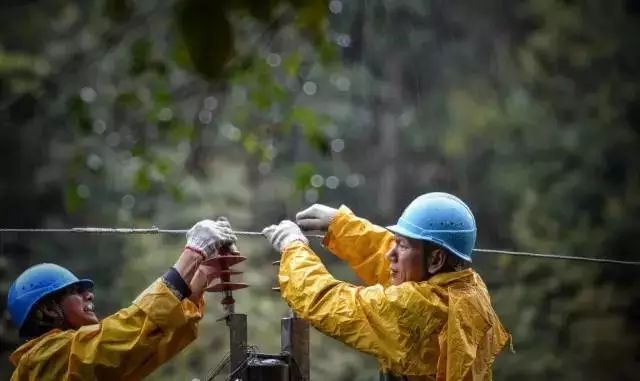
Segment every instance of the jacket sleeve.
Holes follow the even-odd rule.
[[[194,341],[197,336],[198,323],[202,316],[205,303],[202,297],[197,305],[187,298],[182,301],[182,306],[186,316],[185,323],[178,326],[173,330],[166,333],[161,343],[157,346],[157,350],[149,360],[142,366],[134,370],[128,378],[130,380],[140,380],[171,359],[189,344]]]
[[[415,322],[415,306],[417,302],[435,316],[446,316],[446,313],[437,313],[446,309],[435,295],[413,293],[410,285],[393,286],[385,288],[380,284],[368,287],[359,287],[337,280],[330,275],[315,253],[306,245],[300,242],[294,242],[283,251],[279,273],[279,280],[282,295],[296,314],[307,321],[317,329],[355,349],[375,356],[383,367],[407,358],[407,348],[412,348],[412,341],[419,332],[426,332],[433,328],[424,316],[419,313],[421,322]]]
[[[367,220],[356,216],[345,206],[341,206],[336,216],[331,222],[323,243],[328,250],[341,259],[347,262],[349,266],[366,285],[382,284],[387,286],[389,279],[389,263],[385,255],[394,246],[394,235],[382,227],[373,224]]]
[[[146,376],[181,350],[197,337],[197,324],[202,316],[203,303],[196,305],[188,299],[179,301],[161,280],[157,280],[137,298],[132,305],[102,320],[99,324],[82,327],[73,334],[68,359],[68,380],[138,380]]]

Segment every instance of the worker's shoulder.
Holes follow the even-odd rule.
[[[17,352],[23,349],[23,353],[21,362],[25,361],[31,363],[45,361],[49,360],[54,354],[61,352],[68,351],[70,348],[73,336],[75,332],[74,330],[68,330],[64,331],[58,330],[53,330],[39,337],[28,342],[16,351]]]
[[[447,289],[425,282],[405,282],[399,285],[389,286],[384,289],[387,301],[393,306],[401,309],[408,313],[415,313],[422,314],[428,311],[439,310],[445,312],[447,308]]]
[[[464,282],[455,283],[448,288],[449,294],[449,300],[448,304],[450,313],[454,314],[458,320],[464,320],[475,321],[474,325],[485,326],[494,326],[499,324],[499,319],[493,308],[488,290],[480,275],[472,271],[472,276]]]

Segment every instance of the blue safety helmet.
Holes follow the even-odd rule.
[[[30,267],[21,274],[10,287],[8,294],[8,308],[13,322],[21,329],[34,306],[45,297],[69,286],[77,284],[83,288],[89,289],[93,288],[94,282],[89,279],[80,279],[67,269],[58,265],[48,263],[44,263]]]
[[[410,238],[431,242],[445,248],[452,253],[465,260],[471,262],[472,253],[475,243],[477,231],[474,217],[470,209],[462,200],[448,193],[434,192],[421,195],[411,202],[402,214],[396,225],[386,227],[392,232]]]

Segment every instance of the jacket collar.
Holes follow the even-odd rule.
[[[19,347],[11,354],[9,358],[13,365],[17,366],[21,359],[26,354],[48,336],[62,332],[60,329],[52,329],[46,333],[36,338],[30,340],[25,343]]]
[[[445,286],[449,285],[453,283],[465,282],[470,282],[475,276],[475,272],[470,268],[461,271],[442,273],[437,274],[428,279],[427,282],[436,285],[441,286]]]

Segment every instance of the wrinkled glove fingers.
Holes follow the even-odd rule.
[[[232,245],[233,244],[237,241],[237,237],[233,234],[227,234],[219,232],[219,234],[216,238],[215,241],[214,246],[218,249],[224,246]]]
[[[273,234],[277,227],[276,225],[271,225],[267,227],[266,227],[262,230],[262,234],[269,240],[271,240],[271,238],[273,235]]]
[[[219,217],[215,222],[217,226],[231,229],[231,225],[229,221],[226,217]]]
[[[304,210],[297,213],[295,217],[296,221],[306,219],[314,219],[318,218],[318,213],[316,205],[314,205]]]
[[[309,218],[307,219],[297,219],[296,222],[299,227],[303,230],[305,231],[316,230],[324,230],[326,227],[326,222],[325,224],[322,220],[315,218]]]
[[[229,227],[218,227],[216,230],[217,234],[221,236],[230,237],[234,239],[234,240],[237,239],[237,238],[233,230]]]

